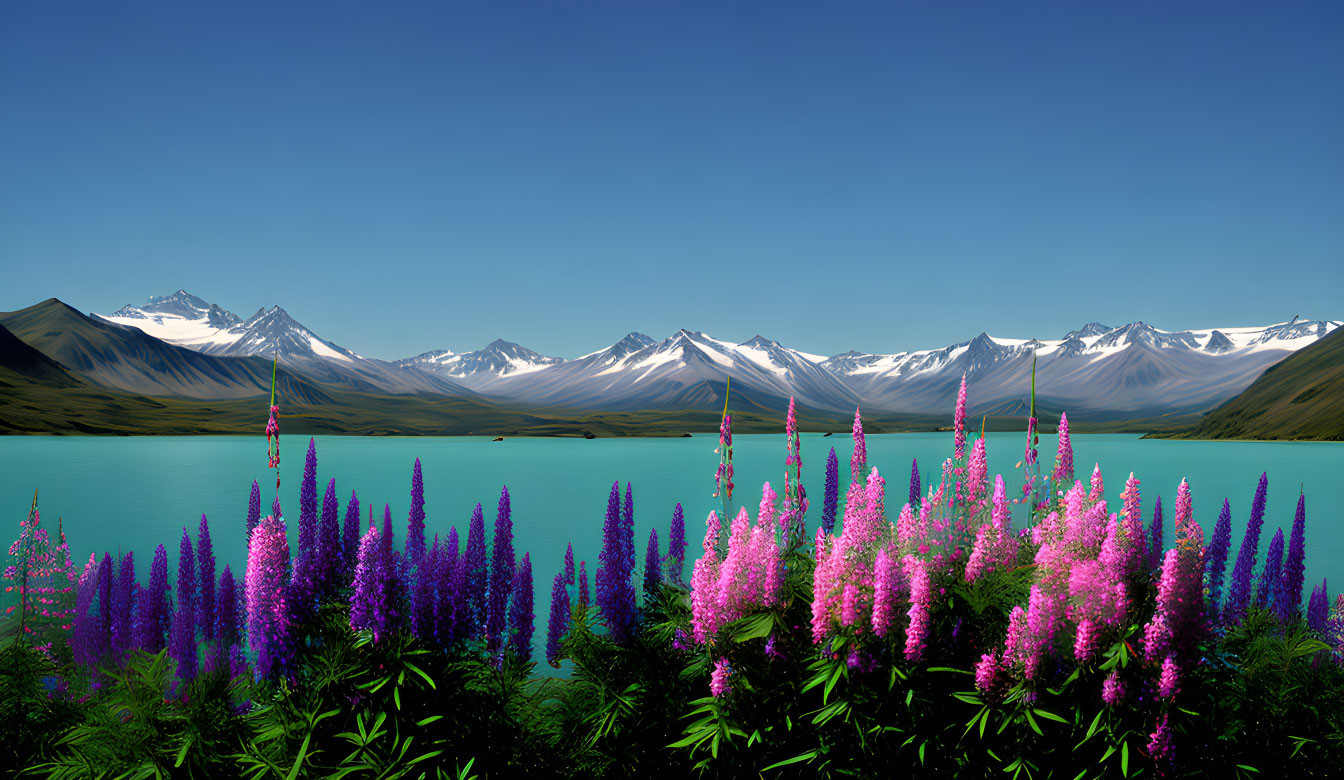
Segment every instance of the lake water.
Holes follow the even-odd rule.
[[[712,495],[717,435],[701,434],[685,439],[545,439],[317,437],[319,500],[328,480],[335,477],[342,514],[352,488],[358,491],[365,520],[371,503],[380,522],[384,502],[391,505],[399,545],[404,542],[412,465],[417,456],[423,461],[428,537],[457,525],[464,541],[473,505],[484,505],[489,536],[501,485],[509,485],[516,552],[533,554],[540,657],[551,579],[561,566],[566,543],[573,542],[576,557],[595,569],[607,497],[613,480],[633,483],[639,572],[650,528],[657,527],[663,547],[675,503],[684,504],[690,559],[697,555],[707,513],[719,505]],[[219,568],[228,563],[241,578],[245,564],[245,515],[252,480],[262,485],[263,514],[270,506],[275,474],[266,468],[264,437],[0,437],[0,504],[5,545],[12,539],[38,487],[43,524],[54,530],[59,515],[78,566],[93,552],[134,550],[139,578],[146,579],[155,545],[165,544],[174,568],[183,526],[195,537],[201,513],[208,514]],[[1176,487],[1183,476],[1191,483],[1195,517],[1208,533],[1226,496],[1232,502],[1234,560],[1260,472],[1269,472],[1269,500],[1259,559],[1278,525],[1289,532],[1300,485],[1307,495],[1307,590],[1327,576],[1336,592],[1344,583],[1344,443],[1212,442],[1142,440],[1134,435],[1074,435],[1076,471],[1085,478],[1094,462],[1100,463],[1113,507],[1131,469],[1141,481],[1145,521],[1157,494],[1163,496],[1168,545]],[[912,457],[928,475],[952,452],[951,433],[869,435],[867,456],[887,479],[891,519],[905,500]],[[736,503],[758,504],[762,481],[783,488],[784,435],[735,436]],[[853,440],[847,435],[803,434],[804,481],[811,503],[809,527],[819,524],[826,454],[834,446],[841,463],[843,498]],[[308,437],[284,438],[281,497],[292,540],[297,535],[298,491]],[[989,433],[986,440],[991,473],[1004,473],[1011,495],[1021,484],[1013,465],[1022,458],[1024,434]],[[1054,436],[1041,436],[1042,462],[1053,463]]]

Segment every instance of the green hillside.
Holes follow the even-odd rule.
[[[1344,328],[1339,328],[1317,342],[1295,353],[1269,368],[1241,394],[1209,413],[1191,428],[1174,434],[1153,434],[1175,438],[1202,439],[1300,440],[1344,440]]]

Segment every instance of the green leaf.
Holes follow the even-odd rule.
[[[1024,713],[1030,727],[1039,735],[1044,736],[1043,732],[1037,723],[1030,710],[1026,710]]]
[[[834,670],[827,683],[823,693],[823,703],[827,703],[831,692],[842,674],[846,669],[846,664],[836,664]]]
[[[762,771],[767,771],[789,765],[805,761],[809,761],[817,756],[817,751],[814,749],[799,755],[776,763],[766,767]]]
[[[1084,741],[1088,740],[1097,732],[1103,712],[1104,711],[1098,711],[1088,730]]]
[[[1129,757],[1128,742],[1127,740],[1122,743],[1121,756],[1121,767],[1123,776],[1128,777],[1128,763]]]
[[[1236,764],[1237,768],[1248,771],[1254,773],[1258,773],[1261,771],[1256,768],[1248,765]]]
[[[421,676],[431,688],[437,690],[437,686],[430,676],[419,667],[413,664],[407,663],[407,668]]]
[[[1067,724],[1069,722],[1062,717],[1053,713],[1037,708],[1033,709],[1033,711],[1037,716],[1058,722]]]
[[[734,638],[736,642],[743,642],[767,637],[774,628],[774,618],[773,614],[766,612],[745,620],[736,630]]]
[[[970,671],[948,667],[930,667],[927,671],[935,672],[957,673],[971,675],[974,673]]]

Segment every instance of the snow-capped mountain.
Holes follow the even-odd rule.
[[[481,350],[456,354],[449,350],[433,350],[413,357],[391,362],[394,366],[419,368],[424,371],[455,380],[469,387],[480,389],[486,388],[499,378],[530,373],[546,367],[565,362],[563,358],[545,356],[515,343],[497,339]]]
[[[880,355],[840,354],[825,363],[875,409],[906,412],[942,411],[964,371],[974,407],[987,410],[1027,396],[1032,361],[1035,357],[1038,396],[1053,405],[1083,413],[1136,416],[1206,410],[1236,395],[1272,364],[1315,341],[1341,324],[1333,321],[1311,321],[1275,325],[1167,332],[1138,321],[1112,329],[1094,322],[1057,340],[998,339],[983,333],[968,342],[939,349]]]
[[[114,324],[136,328],[165,342],[214,356],[258,356],[277,359],[286,367],[316,380],[367,392],[461,394],[466,391],[459,383],[415,369],[407,370],[383,361],[365,358],[317,335],[294,319],[281,307],[262,308],[246,320],[180,289],[171,296],[150,298],[145,306],[127,305],[110,315],[92,315]]]
[[[857,404],[859,398],[835,376],[820,366],[825,357],[801,353],[759,336],[738,345],[696,331],[681,330],[658,343],[643,334],[632,333],[606,349],[518,378],[503,377],[489,387],[489,393],[518,400],[583,408],[630,409],[712,408],[721,405],[724,379],[731,375],[734,398],[773,407],[793,396],[801,404],[819,409],[842,410]]]
[[[683,329],[660,341],[634,331],[607,347],[571,360],[543,355],[512,342],[497,340],[479,350],[458,353],[443,348],[393,362],[368,359],[316,335],[278,307],[260,309],[247,320],[181,290],[139,306],[127,306],[101,319],[141,330],[161,340],[211,355],[280,357],[282,365],[316,380],[373,392],[470,393],[512,402],[603,410],[720,409],[725,379],[731,376],[734,407],[781,412],[790,396],[807,409],[837,412],[861,407],[875,412],[947,414],[962,374],[967,375],[973,414],[1015,409],[1028,394],[1033,358],[1036,362],[1037,395],[1043,406],[1067,409],[1079,419],[1132,417],[1207,410],[1238,394],[1270,366],[1338,328],[1341,322],[1295,320],[1266,326],[1164,331],[1140,321],[1114,327],[1093,321],[1056,339],[1003,338],[981,333],[971,340],[939,348],[880,354],[845,352],[828,357],[794,350],[760,335],[739,344]]]

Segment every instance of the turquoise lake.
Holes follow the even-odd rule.
[[[548,612],[550,581],[561,566],[566,543],[573,541],[576,558],[595,566],[607,497],[613,480],[633,483],[639,571],[650,528],[657,527],[663,547],[675,503],[685,506],[689,559],[697,556],[707,513],[719,505],[712,495],[717,435],[701,434],[685,439],[545,439],[317,437],[319,500],[328,480],[335,477],[342,514],[352,488],[358,492],[365,521],[371,503],[380,522],[384,503],[391,505],[399,545],[404,542],[413,461],[422,459],[429,536],[457,525],[465,541],[466,524],[477,501],[485,508],[488,537],[502,484],[510,487],[516,554],[532,553],[539,626]],[[0,437],[0,496],[7,547],[38,488],[43,524],[54,531],[59,516],[78,566],[93,552],[134,550],[139,578],[145,580],[155,545],[165,544],[174,568],[183,526],[195,537],[201,514],[207,514],[220,568],[227,562],[240,578],[245,567],[244,524],[250,485],[255,478],[262,488],[264,514],[270,506],[275,473],[267,469],[264,437],[10,437]],[[1146,522],[1156,496],[1163,496],[1168,545],[1175,491],[1182,476],[1191,483],[1195,518],[1209,532],[1225,497],[1231,499],[1234,560],[1260,472],[1269,472],[1269,499],[1259,561],[1276,527],[1290,529],[1300,485],[1307,495],[1307,590],[1327,576],[1335,593],[1344,581],[1344,443],[1207,442],[1142,440],[1135,435],[1074,435],[1075,465],[1084,479],[1099,462],[1113,507],[1131,469],[1140,480]],[[951,433],[869,435],[869,462],[887,478],[890,518],[906,499],[912,457],[927,476],[952,450]],[[736,505],[758,503],[763,480],[782,489],[786,440],[782,434],[735,436]],[[833,446],[840,460],[843,500],[853,442],[848,434],[804,434],[802,448],[811,528],[820,522],[826,454]],[[297,535],[298,493],[308,436],[283,438],[281,501],[293,541]],[[1020,489],[1020,473],[1012,470],[1023,454],[1024,434],[992,433],[986,436],[991,473],[1004,473],[1011,493]],[[1055,437],[1041,436],[1042,462],[1053,463]]]

